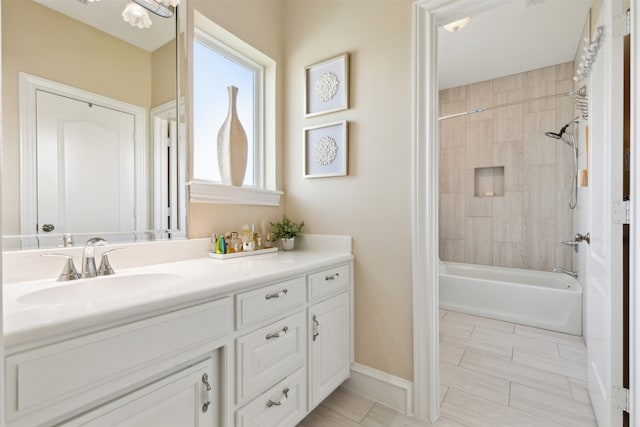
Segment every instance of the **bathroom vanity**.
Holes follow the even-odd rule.
[[[353,359],[353,258],[351,253],[311,250],[262,255],[224,261],[204,258],[124,269],[112,276],[69,282],[48,280],[4,284],[6,425],[11,427],[43,425],[218,426],[294,426],[348,377]]]

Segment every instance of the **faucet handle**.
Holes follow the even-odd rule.
[[[57,281],[63,281],[76,280],[80,278],[80,276],[77,271],[73,262],[73,257],[69,255],[56,253],[47,253],[40,256],[47,256],[62,257],[67,258],[62,271],[58,276]]]
[[[111,266],[108,258],[108,254],[115,251],[120,250],[125,248],[115,248],[110,250],[109,250],[102,253],[101,262],[97,272],[98,276],[103,276],[116,274]]]

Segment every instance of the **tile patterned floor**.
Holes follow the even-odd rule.
[[[297,427],[421,427],[425,426],[448,427],[559,427],[563,426],[590,427],[596,424],[586,388],[586,349],[580,337],[449,311],[440,310],[440,354],[441,418],[434,424],[425,423],[401,414],[361,396],[339,388],[301,422]]]

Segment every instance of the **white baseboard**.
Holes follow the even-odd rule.
[[[412,415],[413,411],[413,383],[404,379],[360,364],[354,363],[351,367],[351,378],[341,385],[346,389],[380,403],[406,415]]]

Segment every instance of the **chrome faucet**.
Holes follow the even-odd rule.
[[[565,269],[561,267],[557,267],[552,270],[553,272],[562,273],[569,275],[575,278],[579,277],[578,276],[578,272],[576,271],[572,271]]]
[[[85,244],[83,254],[82,265],[82,269],[81,278],[89,278],[96,277],[97,273],[94,255],[94,249],[96,245],[102,245],[107,244],[105,240],[99,237],[95,237],[88,240]]]

